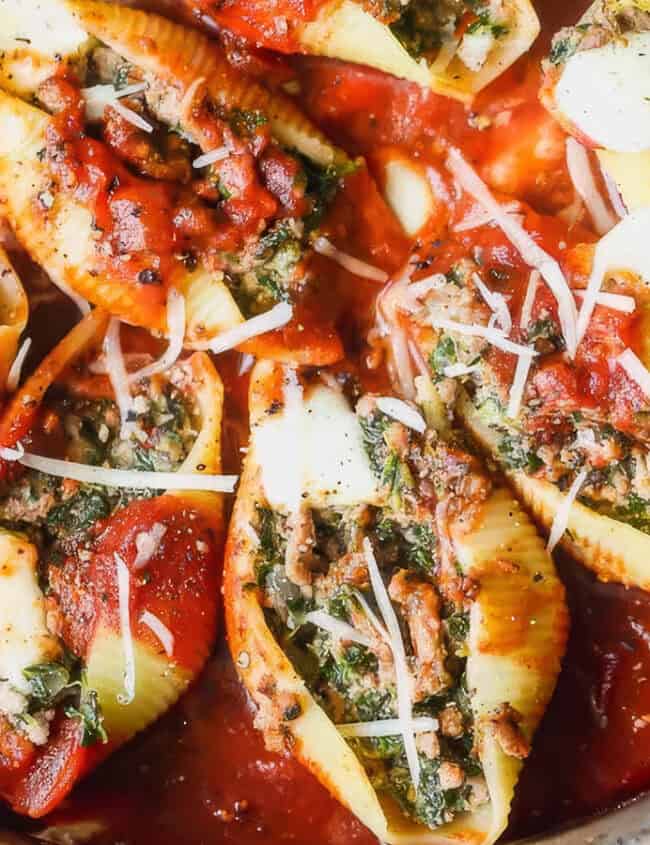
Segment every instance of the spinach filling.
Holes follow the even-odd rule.
[[[594,510],[604,515],[625,523],[645,533],[650,535],[650,499],[645,499],[632,492],[621,504],[613,504],[586,497],[580,497],[582,502]]]
[[[575,412],[568,417],[574,427],[568,431],[561,431],[553,438],[545,437],[540,443],[536,437],[505,425],[494,401],[487,400],[479,409],[486,423],[498,431],[497,454],[500,462],[507,470],[521,470],[529,474],[552,482],[565,492],[569,488],[581,466],[590,466],[590,449],[604,450],[596,466],[591,466],[578,498],[586,506],[597,512],[650,534],[650,490],[646,478],[647,448],[642,444],[636,445],[632,439],[607,424],[590,423],[581,412]]]
[[[287,192],[292,192],[300,210],[291,214],[286,208],[265,219],[264,230],[248,239],[237,251],[223,251],[220,255],[225,281],[244,316],[248,318],[267,311],[276,303],[291,300],[308,281],[305,260],[312,234],[319,225],[347,175],[356,170],[358,164],[350,160],[321,166],[294,149],[282,146],[273,136],[268,115],[261,110],[232,107],[207,97],[200,105],[209,119],[216,121],[249,148],[254,160],[255,179],[283,204],[282,190],[264,175],[262,152],[269,146],[277,148],[290,168],[284,179]],[[165,162],[170,157],[166,151],[173,138],[172,148],[181,150],[186,167],[181,183],[189,183],[195,176],[201,184],[200,195],[208,212],[230,201],[239,199],[240,178],[229,178],[219,162],[207,165],[198,171],[190,165],[203,154],[185,126],[170,124],[170,118],[150,99],[142,102],[143,116],[156,128],[149,140],[160,148],[160,159]],[[86,85],[110,83],[117,89],[143,81],[139,69],[106,46],[99,46],[91,53],[85,80]],[[183,258],[189,271],[197,266],[198,256],[189,250]]]
[[[381,3],[387,7],[383,15],[377,7],[376,16],[389,23],[393,33],[408,52],[415,58],[433,59],[440,48],[445,42],[452,42],[465,17],[469,15],[470,19],[464,30],[465,35],[486,35],[491,39],[497,39],[508,33],[508,27],[500,20],[495,19],[488,4],[479,0],[411,0],[407,4],[386,2],[386,0],[376,0],[371,6],[371,11]]]
[[[284,217],[272,223],[253,245],[243,255],[228,255],[225,279],[238,305],[247,318],[263,312],[279,302],[291,300],[297,289],[306,282],[305,260],[309,251],[312,237],[332,203],[346,176],[356,170],[357,164],[350,162],[319,166],[294,150],[291,154],[300,166],[294,183],[304,194],[308,202],[308,211],[301,219]]]
[[[369,538],[382,577],[398,619],[409,667],[414,677],[413,715],[437,720],[415,737],[421,774],[419,790],[414,787],[402,736],[346,737],[376,790],[393,798],[408,817],[433,829],[490,800],[475,745],[474,719],[465,680],[470,620],[463,596],[446,589],[441,574],[441,552],[432,521],[411,504],[417,494],[413,456],[417,451],[434,463],[433,446],[410,432],[406,447],[403,427],[395,431],[395,422],[374,408],[358,418],[370,463],[385,492],[383,506],[306,508],[301,520],[301,545],[294,542],[295,519],[258,504],[253,526],[258,539],[255,564],[256,582],[251,588],[261,590],[266,621],[275,638],[324,711],[336,725],[397,719],[397,677],[390,647],[376,623],[383,619],[370,581],[363,541]],[[310,586],[295,576],[293,557],[297,546],[308,559]],[[340,631],[341,623],[357,633],[349,639]]]
[[[147,394],[136,396],[132,435],[122,439],[119,410],[112,401],[79,399],[65,396],[48,401],[43,417],[52,428],[51,437],[61,445],[58,454],[76,462],[112,468],[169,471],[177,470],[189,452],[195,437],[194,422],[178,390],[167,383],[162,389],[151,384]],[[157,495],[159,491],[120,489],[65,480],[34,470],[29,470],[16,481],[7,483],[0,493],[0,524],[9,530],[25,532],[38,547],[41,587],[46,595],[50,592],[49,577],[52,567],[60,567],[72,554],[83,560],[91,545],[93,527],[133,500]],[[29,688],[24,711],[12,716],[12,721],[30,736],[39,736],[39,743],[46,741],[52,711],[60,706],[68,717],[78,719],[83,728],[82,741],[84,746],[108,741],[96,692],[88,687],[82,661],[64,648],[61,659],[27,667],[23,672]]]
[[[650,12],[644,0],[626,0],[622,2],[615,0],[604,0],[589,12],[588,19],[573,27],[566,27],[559,31],[554,37],[549,54],[548,63],[558,66],[566,63],[576,52],[602,46],[613,40],[623,38],[626,34],[646,32],[650,30]]]
[[[65,651],[60,661],[43,663],[31,666],[23,670],[23,674],[30,687],[27,711],[19,717],[19,723],[35,718],[34,714],[53,709],[59,705],[63,705],[66,717],[78,719],[82,727],[82,746],[87,747],[99,742],[105,743],[108,739],[103,723],[103,719],[96,692],[88,687],[81,661]]]
[[[286,548],[286,519],[266,509],[258,507],[256,529],[260,539],[257,566],[258,581],[267,595],[267,620],[278,641],[319,702],[336,724],[397,718],[397,695],[393,672],[382,664],[381,644],[367,645],[343,641],[304,619],[309,610],[321,610],[341,621],[363,630],[364,603],[381,619],[370,585],[360,587],[344,583],[331,587],[339,577],[333,573],[338,560],[327,560],[326,550],[342,552],[341,558],[354,553],[346,538],[355,515],[344,511],[315,511],[316,545],[322,559],[318,567],[322,574],[309,598],[285,576],[282,550]],[[465,610],[443,602],[441,618],[446,685],[416,702],[413,715],[439,718],[442,712],[453,713],[457,726],[446,736],[444,726],[419,746],[421,781],[417,795],[412,783],[402,736],[348,739],[377,791],[388,793],[412,819],[433,828],[452,820],[457,814],[470,811],[484,799],[481,767],[473,743],[473,717],[464,681],[469,623]],[[397,522],[392,510],[372,509],[371,524],[365,532],[371,538],[386,584],[397,568],[407,568],[417,579],[424,578],[429,586],[436,567],[436,539],[429,525]],[[408,621],[400,615],[404,642],[409,650]],[[408,660],[417,660],[411,647]]]

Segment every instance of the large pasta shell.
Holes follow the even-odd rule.
[[[437,92],[466,102],[502,73],[531,46],[540,31],[539,22],[529,0],[509,0],[504,4],[513,21],[508,33],[501,38],[483,68],[477,72],[470,71],[458,58],[454,58],[444,71],[436,73],[435,64],[429,66],[424,59],[418,61],[409,54],[389,28],[364,9],[363,4],[352,0],[335,0],[324,6],[316,20],[303,26],[298,33],[299,42],[306,52],[367,65],[433,89]]]
[[[17,811],[37,817],[49,812],[87,771],[171,707],[198,674],[210,654],[216,632],[224,525],[222,496],[216,493],[175,491],[155,498],[138,499],[113,513],[96,540],[86,574],[93,588],[86,599],[94,603],[84,631],[85,642],[74,647],[85,664],[88,688],[96,693],[109,743],[83,748],[78,723],[72,718],[59,720],[48,744],[36,752],[23,777],[16,780],[6,797]],[[192,405],[196,439],[180,471],[187,473],[219,473],[221,466],[221,433],[223,385],[208,355],[197,353],[175,365],[174,381]],[[97,309],[86,316],[44,360],[13,400],[3,417],[0,442],[11,445],[28,432],[45,393],[67,367],[85,357],[99,344],[109,316]],[[20,535],[0,532],[5,573],[30,571],[37,592],[37,549]],[[152,579],[137,577],[135,565],[138,532],[147,532],[156,524],[165,526],[162,551],[157,549],[148,564]],[[45,633],[45,600],[18,608],[22,623]],[[116,563],[123,563],[130,570],[127,607],[131,637],[126,634],[122,622],[123,604]],[[133,653],[134,690],[131,699],[124,698],[128,641]],[[171,647],[144,623],[144,610],[153,614],[171,639]],[[61,612],[68,616],[78,610],[78,590],[61,598]],[[53,658],[57,660],[59,643],[52,637]],[[11,597],[9,580],[4,593]]]
[[[268,117],[274,137],[287,147],[296,149],[323,166],[346,158],[302,113],[288,97],[270,91],[232,67],[215,43],[197,31],[172,22],[160,16],[93,0],[66,0],[67,5],[81,26],[135,65],[175,85],[183,97],[197,80],[203,80],[212,98],[225,107],[260,111]]]
[[[162,331],[165,327],[165,304],[143,303],[136,285],[116,284],[103,276],[96,248],[98,235],[94,228],[92,211],[80,200],[53,187],[47,163],[41,160],[46,144],[46,134],[50,119],[46,113],[0,91],[0,123],[3,128],[0,138],[0,210],[7,218],[20,242],[34,260],[43,267],[55,284],[75,290],[88,300],[131,323]]]
[[[9,370],[16,354],[19,339],[27,323],[29,307],[26,295],[21,282],[12,265],[5,251],[0,246],[0,391],[4,388]]]
[[[257,504],[266,502],[255,450],[250,448],[231,522],[227,545],[224,589],[229,646],[240,675],[258,709],[258,724],[281,732],[285,748],[306,765],[332,794],[360,818],[381,841],[403,845],[411,843],[471,843],[477,845],[493,843],[506,827],[512,795],[522,762],[506,756],[491,729],[491,720],[506,701],[521,713],[523,733],[531,737],[553,692],[566,640],[568,620],[563,589],[555,573],[553,564],[531,522],[506,489],[495,490],[468,526],[461,517],[449,527],[462,571],[477,584],[477,598],[470,614],[468,681],[481,757],[491,797],[489,804],[433,831],[407,820],[392,800],[375,792],[361,763],[315,700],[267,627],[259,590],[253,589],[256,551],[250,528]],[[268,363],[259,364],[252,375],[250,401],[252,425],[263,418],[273,400],[278,372]],[[302,713],[295,719],[278,724],[277,703],[286,695],[299,702]]]
[[[76,325],[63,339],[41,362],[38,368],[24,383],[4,410],[0,419],[0,445],[12,447],[29,432],[44,396],[49,387],[53,384],[68,366],[101,339],[108,323],[109,315],[99,309],[95,309]]]
[[[55,284],[74,290],[94,304],[130,323],[161,332],[166,331],[166,313],[164,301],[157,303],[142,297],[139,286],[109,279],[101,272],[101,261],[96,249],[97,239],[91,210],[75,197],[56,190],[40,153],[45,147],[49,115],[0,91],[0,123],[3,127],[0,143],[0,209],[10,222],[20,242],[34,260],[44,268]],[[243,317],[223,279],[223,274],[200,267],[194,271],[179,271],[175,284],[186,296],[187,344],[203,341],[243,321]],[[47,197],[47,207],[43,207],[43,197]]]
[[[634,153],[625,153],[599,149],[597,155],[603,169],[614,181],[628,211],[632,212],[650,206],[650,150]]]
[[[560,542],[563,547],[585,566],[593,571],[602,581],[613,581],[650,590],[650,536],[631,526],[596,512],[575,500],[571,508],[567,528]],[[564,494],[554,485],[546,481],[530,477],[521,471],[509,471],[503,467],[518,494],[540,524],[549,532],[556,513],[564,499]],[[495,460],[499,461],[495,431],[485,424],[467,396],[463,394],[458,409],[462,420],[481,445]]]
[[[128,323],[162,333],[166,331],[166,292],[161,288],[152,295],[143,296],[142,285],[111,278],[104,271],[91,209],[73,195],[59,190],[53,185],[46,162],[41,160],[50,118],[46,113],[0,91],[0,124],[4,128],[0,138],[0,212],[7,218],[24,248],[57,285],[77,292],[92,303]],[[182,292],[186,299],[186,346],[198,346],[242,322],[244,318],[220,272],[208,270],[203,265],[191,272],[180,265],[170,283]],[[323,365],[339,359],[341,352],[340,342],[329,324],[321,326],[317,322],[308,334],[292,323],[281,332],[263,335],[253,341],[255,352],[263,349],[267,357]]]
[[[20,96],[30,96],[44,80],[56,74],[76,69],[84,64],[86,54],[93,44],[86,33],[74,20],[60,0],[4,0],[0,5],[0,86]]]

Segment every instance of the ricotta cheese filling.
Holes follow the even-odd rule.
[[[560,111],[596,146],[620,152],[639,152],[650,148],[650,32],[627,34],[624,38],[613,40],[603,46],[577,52],[568,59],[555,91],[555,100]]]

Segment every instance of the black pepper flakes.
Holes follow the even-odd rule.
[[[139,271],[138,278],[138,282],[142,284],[151,285],[160,285],[162,281],[160,275],[156,270],[149,268]]]

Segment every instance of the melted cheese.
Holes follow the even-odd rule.
[[[631,34],[623,40],[611,42],[601,47],[578,52],[569,59],[556,88],[555,97],[558,108],[579,130],[597,146],[620,152],[638,152],[650,148],[650,32]]]
[[[650,208],[646,208],[629,215],[622,220],[605,236],[598,243],[595,250],[594,269],[600,272],[615,271],[627,271],[639,277],[645,282],[650,284],[650,253],[648,249],[647,238],[650,231]]]
[[[579,315],[578,326],[579,339],[585,334],[599,296],[601,287],[608,273],[623,272],[632,274],[650,285],[650,254],[647,247],[647,236],[650,229],[650,208],[645,208],[628,215],[624,218],[598,242],[595,249],[592,270]]]
[[[341,393],[322,386],[312,390],[297,408],[266,415],[253,431],[253,447],[256,461],[261,468],[263,486],[267,500],[272,507],[291,511],[295,506],[295,475],[297,471],[303,502],[315,507],[355,505],[361,503],[377,503],[379,499],[379,486],[371,468],[364,447],[358,419]]]
[[[385,181],[384,188],[385,198],[407,234],[414,235],[425,225],[434,211],[434,201],[432,191],[423,169],[406,160],[399,158],[395,158],[386,164],[384,170]]]
[[[1,532],[0,540],[0,676],[12,689],[24,694],[29,693],[29,685],[22,673],[26,667],[51,660],[60,651],[57,642],[49,633],[46,626],[45,600],[38,583],[37,566],[37,553],[34,546],[17,535]]]
[[[0,48],[4,50],[29,47],[31,52],[52,58],[69,55],[76,52],[88,39],[88,35],[78,24],[64,3],[59,0],[0,0]]]
[[[61,0],[0,0],[0,79],[6,88],[23,96],[33,93],[44,80],[55,73],[63,61],[73,60],[82,55],[83,48],[91,43],[85,31],[78,26],[72,15]]]

